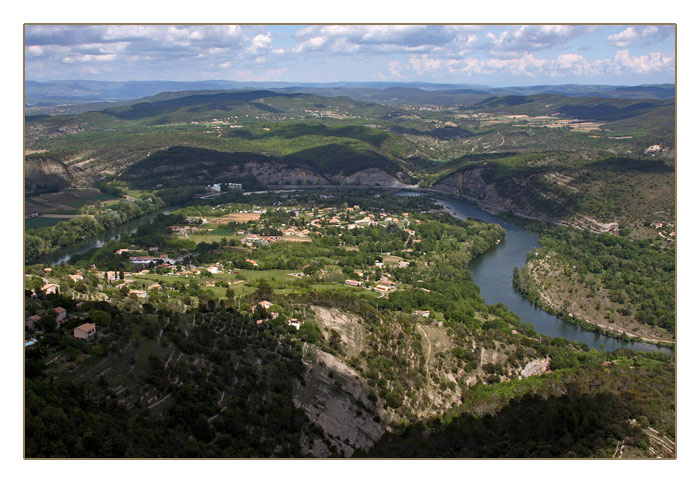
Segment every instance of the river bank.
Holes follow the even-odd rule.
[[[507,233],[504,241],[494,248],[472,261],[470,267],[474,280],[480,288],[484,299],[490,305],[502,302],[523,321],[532,323],[537,332],[553,337],[560,337],[585,343],[590,347],[612,351],[622,348],[646,351],[659,351],[669,354],[674,354],[674,348],[659,346],[655,344],[622,337],[620,333],[606,333],[597,327],[574,323],[574,321],[556,315],[556,311],[546,311],[529,300],[513,287],[513,269],[524,266],[526,262],[527,252],[539,247],[540,234],[525,229],[517,224],[486,212],[473,203],[463,200],[448,198],[436,198],[432,196],[438,203],[450,209],[451,214],[460,218],[474,218],[491,223],[496,223],[505,228]],[[401,193],[411,196],[421,196],[415,192]]]
[[[564,321],[588,331],[600,334],[604,336],[614,338],[628,342],[641,342],[671,349],[675,349],[675,344],[674,342],[644,337],[631,331],[629,332],[624,329],[614,326],[590,321],[571,312],[567,312],[563,309],[555,307],[555,304],[539,289],[530,290],[521,283],[518,270],[515,268],[513,278],[513,287],[525,298],[539,308],[550,314],[555,316]]]

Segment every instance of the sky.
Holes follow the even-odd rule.
[[[500,86],[556,84],[600,84],[633,85],[656,83],[673,83],[675,79],[675,26],[669,25],[345,25],[40,25],[26,24],[24,28],[24,65],[26,80],[166,80],[189,81],[210,80],[312,82],[364,82],[368,81],[449,83]]]

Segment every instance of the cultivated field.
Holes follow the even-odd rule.
[[[241,222],[256,221],[260,219],[260,213],[232,213],[211,221],[212,223],[221,224],[227,224],[233,222],[239,223]]]

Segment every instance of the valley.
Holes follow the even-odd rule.
[[[657,342],[675,348],[675,100],[667,98],[575,97],[557,93],[482,95],[416,90],[342,89],[291,92],[273,88],[262,90],[166,92],[90,111],[87,104],[69,114],[27,113],[25,125],[25,213],[40,213],[25,222],[25,338],[27,455],[31,457],[391,457],[674,457],[656,441],[675,441],[675,356],[672,350],[654,350]],[[472,274],[481,259],[510,241],[502,224],[509,222],[542,235],[523,268],[511,264],[505,273],[523,296],[565,320],[625,341],[589,344],[546,333],[503,303],[490,302]],[[480,222],[428,197],[465,199],[502,218]],[[551,428],[558,419],[571,420],[571,430],[562,435]],[[54,216],[71,216],[67,221],[36,223]],[[145,216],[149,221],[110,235]],[[429,196],[395,196],[403,190]],[[82,422],[76,408],[92,415]]]

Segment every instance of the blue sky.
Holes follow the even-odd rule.
[[[340,81],[414,81],[477,84],[496,86],[579,83],[632,85],[675,82],[675,27],[664,25],[275,25],[26,25],[25,30],[25,73],[28,80],[86,79],[99,80],[173,80],[190,81],[216,79],[244,81],[333,82]]]

